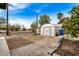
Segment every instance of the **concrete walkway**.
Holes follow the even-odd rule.
[[[0,56],[10,56],[10,53],[6,42],[5,37],[0,37]]]
[[[51,53],[56,49],[59,44],[58,45],[58,41],[59,41],[61,37],[55,37],[49,40],[45,39],[44,39],[36,42],[29,45],[24,46],[13,50],[11,50],[11,55],[16,56],[50,56],[48,53],[48,52]]]

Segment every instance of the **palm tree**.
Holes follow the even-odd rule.
[[[63,13],[58,13],[57,16],[58,19],[61,20],[62,20],[63,16]]]

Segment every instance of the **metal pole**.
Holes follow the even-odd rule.
[[[38,12],[37,15],[37,19],[36,17],[37,25],[37,29],[38,27]]]
[[[6,5],[7,17],[7,31],[6,35],[9,35],[9,25],[8,14],[8,2]]]
[[[38,14],[37,12],[36,19],[36,24],[35,35],[37,34],[38,24]]]

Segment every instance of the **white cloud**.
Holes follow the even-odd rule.
[[[14,18],[10,20],[9,19],[10,24],[18,24],[23,25],[28,29],[32,27],[30,26],[34,20],[27,19],[29,20],[25,19],[18,18],[14,19]]]
[[[0,9],[0,17],[2,17],[6,18],[6,10]]]
[[[43,5],[36,10],[34,10],[35,12],[39,14],[41,12],[42,8],[49,6],[47,5],[49,4],[45,4]]]
[[[9,10],[13,10],[22,9],[30,6],[30,4],[26,3],[10,3],[9,8]],[[11,5],[12,5],[12,6],[11,7]]]
[[[57,24],[59,20],[58,20],[56,16],[50,16],[51,22],[51,24]]]

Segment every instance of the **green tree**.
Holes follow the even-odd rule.
[[[71,17],[64,17],[57,23],[62,24],[70,18]]]
[[[0,25],[2,25],[8,22],[7,21],[5,18],[1,18],[0,16]]]
[[[38,26],[37,24],[39,24],[35,21],[31,24],[31,28],[34,34],[36,34],[36,30]]]
[[[73,17],[79,18],[79,5],[75,6],[73,6],[72,10],[68,13],[71,13],[71,18],[75,18]]]
[[[15,24],[15,28],[17,32],[19,29],[21,29],[21,28],[20,24]]]
[[[14,30],[18,31],[20,28],[21,30],[21,28],[20,24],[15,24],[10,26],[10,30]]]
[[[66,33],[71,35],[73,37],[77,37],[79,33],[79,19],[75,18],[71,19],[68,19],[68,20],[64,22],[63,26],[65,30]]]
[[[49,16],[47,15],[42,15],[44,16],[40,16],[39,24],[42,26],[44,24],[50,24],[51,20]]]
[[[23,29],[24,32],[26,29],[24,25],[22,25]]]
[[[6,25],[7,21],[5,18],[1,17],[0,18],[0,29],[6,29]]]
[[[57,15],[57,19],[59,19],[59,21],[62,20],[63,16],[63,13],[58,13]]]
[[[64,27],[66,33],[69,34],[74,37],[78,37],[79,31],[79,6],[74,6],[76,7],[73,7],[71,11],[70,10],[71,16],[68,20],[63,23],[63,27]]]
[[[37,22],[35,20],[31,25],[32,28],[35,29],[38,27],[37,24]]]

